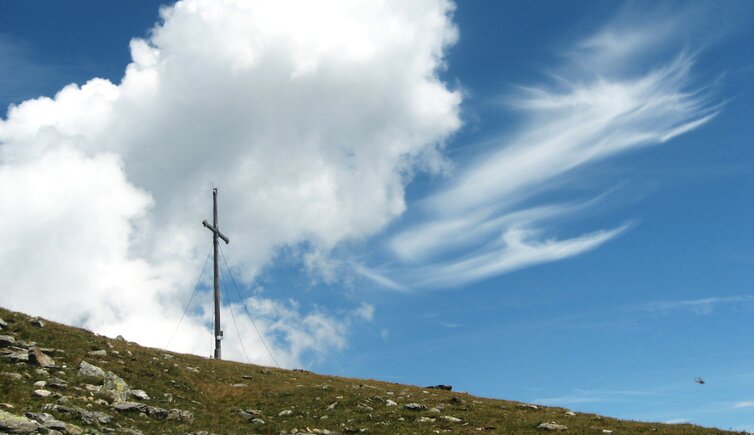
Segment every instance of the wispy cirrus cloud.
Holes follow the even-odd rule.
[[[745,308],[749,309],[754,307],[754,296],[750,295],[737,295],[739,296],[717,297],[713,297],[687,300],[665,301],[650,302],[639,306],[635,309],[641,311],[667,313],[679,311],[702,315],[710,314],[716,309],[725,306],[739,308],[737,309]]]
[[[423,217],[387,241],[388,248],[410,272],[396,268],[396,275],[413,287],[438,287],[457,286],[533,265],[560,260],[589,252],[625,232],[631,225],[628,221],[569,237],[560,236],[564,231],[559,228],[566,216],[584,212],[595,202],[576,198],[563,204],[542,200],[545,194],[562,193],[562,184],[579,178],[585,167],[627,152],[663,143],[702,126],[717,115],[719,107],[711,103],[707,88],[692,85],[693,55],[682,49],[653,66],[643,61],[642,56],[654,48],[646,41],[666,41],[679,26],[682,15],[672,19],[673,25],[661,28],[619,20],[577,42],[563,53],[569,60],[552,70],[559,71],[553,84],[520,86],[505,100],[510,108],[522,116],[522,125],[475,162],[459,169],[446,187],[424,200],[422,206]],[[604,192],[605,188],[594,186],[595,190]]]

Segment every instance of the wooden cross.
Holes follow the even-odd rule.
[[[230,240],[220,232],[218,224],[217,199],[217,188],[213,188],[213,224],[211,225],[205,220],[201,223],[212,232],[213,236],[214,266],[214,330],[215,340],[214,359],[221,359],[221,342],[223,334],[220,324],[220,299],[219,276],[218,238],[222,239],[228,245]]]

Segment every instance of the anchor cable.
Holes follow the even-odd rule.
[[[238,296],[239,300],[247,315],[251,323],[254,328],[267,351],[274,363],[277,368],[280,368],[280,365],[265,340],[255,323],[247,308],[246,304],[241,297],[240,292],[231,272],[226,259],[223,251],[221,247],[220,248],[221,256],[232,282]]]
[[[227,294],[223,293],[226,305],[228,306],[235,329],[243,352],[245,357],[248,364],[251,364],[251,362],[246,351],[238,328],[229,298]],[[221,275],[221,279],[226,288],[227,288],[225,277],[222,268],[220,270]]]
[[[194,288],[190,298],[178,323],[175,328],[167,345],[165,348],[167,349],[171,344],[180,325],[186,314],[197,291],[200,282],[202,277],[212,250],[212,246],[211,245],[201,271],[197,280]]]

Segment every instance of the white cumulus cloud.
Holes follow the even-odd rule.
[[[460,127],[459,110],[461,96],[438,79],[445,49],[458,38],[451,20],[453,4],[440,0],[418,0],[413,2],[184,0],[161,10],[161,20],[146,39],[131,40],[131,60],[119,84],[96,78],[82,84],[70,84],[52,97],[37,98],[11,107],[0,126],[0,203],[13,205],[0,209],[0,275],[14,284],[3,287],[3,305],[110,333],[120,333],[145,344],[161,346],[177,320],[207,251],[208,233],[198,222],[209,217],[210,185],[220,189],[220,227],[232,240],[225,250],[246,283],[252,280],[281,247],[307,243],[313,271],[326,262],[328,251],[344,240],[358,240],[375,233],[405,211],[404,187],[414,170],[437,170],[445,165],[441,153],[445,140]],[[287,365],[296,365],[312,349],[342,349],[349,320],[260,298],[249,302],[264,320],[261,328]],[[209,335],[206,316],[192,311],[184,325],[195,336]],[[204,354],[205,345],[176,338],[178,348]],[[372,310],[363,305],[355,318],[372,319]],[[257,342],[252,353],[262,354]]]

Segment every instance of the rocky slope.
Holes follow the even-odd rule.
[[[120,337],[110,338],[0,308],[0,433],[46,433],[51,434],[118,433],[126,434],[149,433],[204,434],[208,433],[321,434],[371,433],[380,434],[455,433],[544,433],[549,432],[588,433],[717,434],[726,432],[687,425],[671,425],[625,421],[530,404],[479,398],[451,391],[447,386],[425,388],[374,381],[316,375],[307,371],[275,369],[179,354],[139,346]]]

